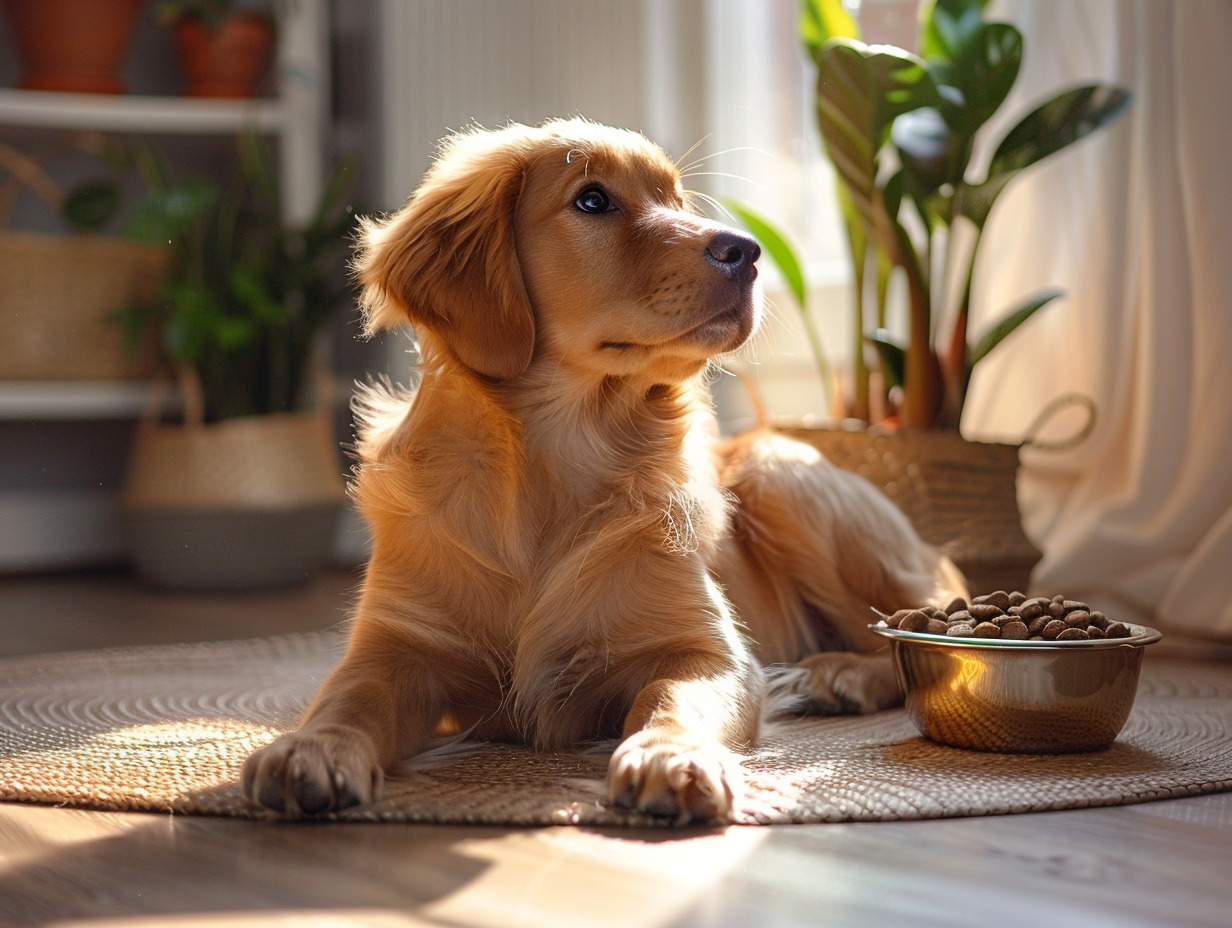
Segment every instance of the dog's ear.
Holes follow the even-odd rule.
[[[503,380],[517,376],[529,365],[534,347],[534,319],[515,251],[514,218],[526,171],[528,144],[524,126],[493,132],[471,132],[451,138],[406,207],[384,221],[369,221],[363,228],[355,268],[360,284],[367,333],[409,322],[429,329],[469,368],[486,377]]]

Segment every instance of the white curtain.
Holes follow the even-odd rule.
[[[1134,92],[1133,106],[1118,123],[1022,174],[993,211],[978,272],[973,332],[1033,291],[1057,284],[1067,295],[1026,324],[977,370],[963,425],[967,437],[1020,437],[1035,414],[1056,395],[1075,390],[1091,397],[1099,408],[1095,429],[1087,439],[1064,453],[1024,449],[1020,491],[1026,529],[1045,553],[1032,581],[1039,592],[1063,592],[1171,630],[1207,637],[1232,638],[1232,233],[1232,172],[1228,164],[1232,143],[1232,4],[1225,0],[1011,0],[994,8],[1024,32],[1027,52],[1018,85],[1006,110],[1015,117],[1070,84],[1093,79],[1116,82]],[[1047,429],[1058,434],[1079,424],[1062,416]]]

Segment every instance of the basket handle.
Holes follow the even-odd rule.
[[[0,192],[0,227],[7,227],[18,196],[23,186],[30,188],[40,199],[56,212],[61,209],[65,194],[39,163],[6,143],[0,141],[0,167],[6,168],[10,175]]]
[[[1023,447],[1027,447],[1039,450],[1056,452],[1068,450],[1080,444],[1088,438],[1094,430],[1097,418],[1096,404],[1090,396],[1076,392],[1069,392],[1056,397],[1043,408],[1027,428],[1021,443]],[[1069,406],[1082,406],[1087,412],[1086,422],[1073,434],[1063,438],[1049,441],[1040,439],[1039,434],[1051,419],[1059,412]]]

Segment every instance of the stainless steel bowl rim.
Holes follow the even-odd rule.
[[[951,637],[932,633],[904,631],[874,624],[867,627],[875,633],[890,639],[911,643],[930,644],[935,646],[974,649],[994,649],[1032,651],[1073,649],[1092,650],[1146,646],[1157,642],[1163,637],[1160,632],[1152,628],[1134,624],[1129,627],[1138,629],[1133,636],[1126,638],[1055,641],[1034,641],[1015,639],[993,639],[969,637]]]

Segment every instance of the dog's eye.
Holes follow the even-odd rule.
[[[575,207],[583,212],[594,214],[610,212],[613,208],[609,195],[599,186],[591,186],[584,189],[577,197],[574,202]]]

